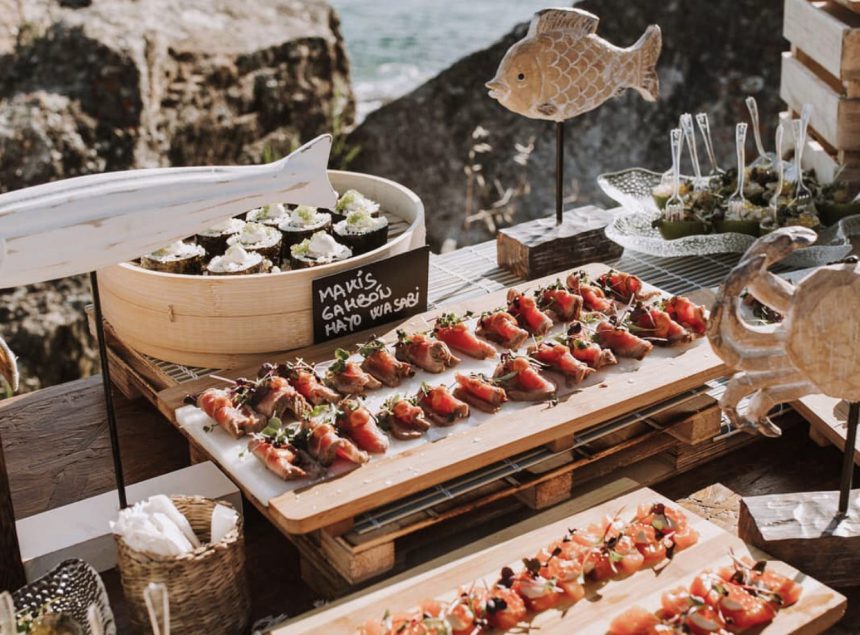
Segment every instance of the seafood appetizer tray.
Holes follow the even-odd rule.
[[[414,193],[395,182],[370,175],[330,170],[327,175],[340,196],[335,210],[276,204],[250,210],[202,233],[149,253],[134,261],[99,270],[99,282],[104,314],[119,338],[134,349],[162,360],[199,367],[224,368],[243,366],[263,353],[301,348],[313,343],[312,280],[422,247],[425,243],[424,206]]]
[[[821,633],[837,621],[846,609],[844,596],[782,562],[751,559],[746,545],[739,539],[645,487],[592,508],[372,592],[274,631],[275,635],[314,633],[377,635],[432,632],[465,633],[539,632],[545,635],[574,633],[629,635],[656,633]]]
[[[704,339],[705,310],[682,297],[670,297],[636,278],[593,263],[580,269],[528,283],[439,311],[419,315],[375,339],[371,333],[357,351],[336,350],[334,345],[318,346],[289,359],[209,376],[158,393],[160,410],[173,414],[178,425],[252,495],[286,533],[299,534],[323,528],[529,449],[559,441],[576,432],[667,399],[725,374],[725,368]]]

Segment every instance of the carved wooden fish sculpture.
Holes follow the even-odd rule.
[[[560,122],[594,109],[610,98],[618,95],[628,88],[634,88],[646,101],[656,101],[659,91],[656,63],[661,50],[661,32],[659,26],[652,24],[632,47],[620,48],[595,35],[599,20],[596,15],[577,9],[554,8],[536,12],[526,36],[507,51],[494,78],[486,84],[490,95],[511,111],[532,118]]]
[[[134,170],[90,175],[53,182],[0,195],[0,288],[22,285],[87,272],[129,260],[201,231],[225,219],[263,204],[282,202],[332,208],[336,202],[336,195],[327,179],[326,168],[331,147],[331,135],[322,135],[284,158],[270,164],[247,166],[163,168]]]

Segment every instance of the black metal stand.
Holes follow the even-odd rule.
[[[110,437],[116,484],[121,509],[127,508],[127,502],[119,443],[113,399],[108,356],[97,277],[96,272],[90,272],[90,278],[94,307],[94,319],[99,352],[106,411]]]
[[[860,403],[855,402],[849,404],[845,445],[844,450],[838,510],[841,515],[847,514],[851,494],[854,468],[854,462],[857,434],[858,420],[860,420]]]
[[[557,225],[561,225],[563,221],[563,192],[564,170],[564,121],[556,122],[556,217]]]

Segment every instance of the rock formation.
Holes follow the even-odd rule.
[[[662,96],[657,104],[646,103],[632,91],[566,124],[566,189],[579,203],[596,202],[611,203],[598,192],[595,179],[600,173],[637,165],[665,170],[670,164],[668,134],[682,112],[708,111],[718,153],[725,167],[734,161],[733,123],[748,117],[742,98],[755,94],[763,118],[767,118],[764,134],[770,148],[776,115],[782,108],[778,95],[781,51],[788,47],[781,36],[782,0],[736,0],[729,5],[705,0],[586,0],[577,6],[602,16],[598,33],[617,45],[633,44],[650,22],[662,25],[664,45],[659,67]],[[477,164],[487,188],[473,187],[477,207],[487,207],[502,195],[491,186],[497,179],[502,191],[513,188],[523,193],[513,204],[515,222],[543,215],[554,206],[555,131],[551,123],[532,121],[512,114],[489,98],[483,84],[493,76],[504,51],[524,34],[525,23],[493,45],[458,62],[411,93],[370,114],[347,140],[362,149],[350,168],[392,178],[415,190],[427,207],[428,238],[436,249],[449,237],[461,244],[491,238],[491,234],[480,227],[464,233],[462,227],[467,196],[466,167]],[[476,141],[471,134],[478,125],[490,133],[478,142],[490,144],[492,150],[475,154],[474,163],[467,158]],[[525,145],[534,137],[534,149],[524,168],[515,158],[517,143]]]
[[[338,17],[324,0],[181,0],[0,0],[0,192],[90,172],[155,166],[248,163],[285,154],[295,145],[333,128],[336,120],[350,126],[355,109]],[[0,332],[20,356],[28,387],[73,378],[92,370],[92,349],[86,338],[82,310],[90,289],[82,278],[0,294]],[[61,349],[63,360],[54,359]]]

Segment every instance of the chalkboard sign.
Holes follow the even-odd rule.
[[[424,247],[312,281],[313,303],[314,337],[316,343],[322,342],[393,321],[426,311],[429,262],[429,247]]]

